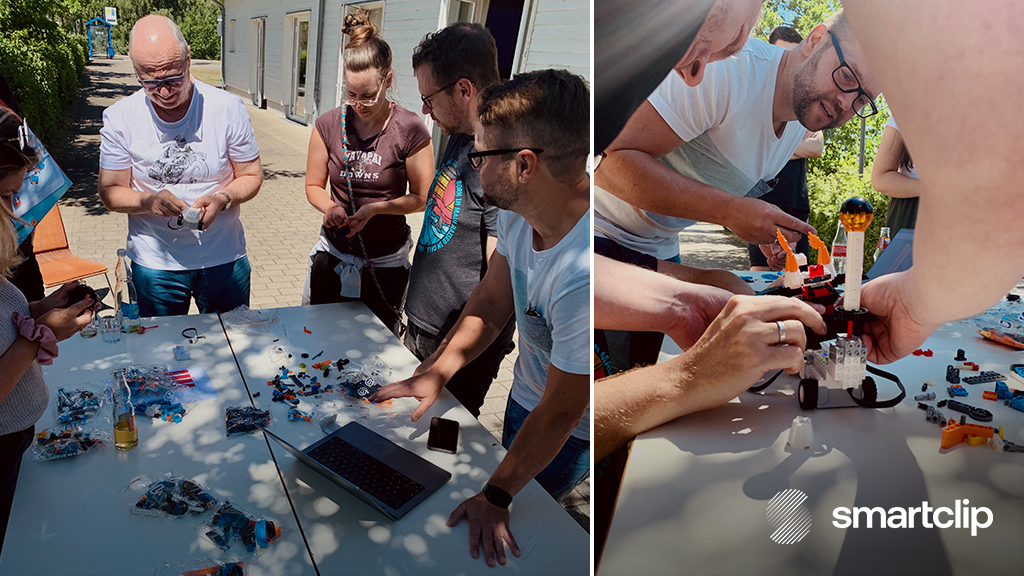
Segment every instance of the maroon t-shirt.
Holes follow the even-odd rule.
[[[349,200],[345,179],[342,175],[342,113],[350,109],[347,105],[330,110],[316,120],[315,126],[327,148],[329,156],[328,167],[332,198],[336,204],[344,206],[350,214],[362,205],[396,199],[407,193],[406,158],[430,140],[430,135],[423,121],[414,113],[396,104],[392,104],[391,116],[382,131],[366,140],[361,140],[354,131],[348,130],[347,166],[355,205],[354,210],[348,210]],[[377,215],[370,219],[361,232],[369,257],[374,258],[392,254],[400,249],[410,233],[404,215]],[[348,227],[330,229],[325,227],[323,231],[328,239],[340,252],[364,257],[357,236],[348,239]],[[350,123],[355,112],[349,112],[347,119]]]

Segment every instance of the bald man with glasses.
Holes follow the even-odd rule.
[[[223,312],[249,303],[251,273],[238,206],[256,196],[263,181],[259,150],[245,105],[237,97],[190,77],[190,49],[177,26],[165,16],[151,15],[138,20],[130,34],[130,55],[141,90],[104,110],[101,134],[99,196],[109,210],[128,214],[127,252],[132,261],[131,272],[138,294],[140,316],[187,315],[192,297],[201,313]],[[178,217],[191,207],[199,210],[201,230],[182,229]]]

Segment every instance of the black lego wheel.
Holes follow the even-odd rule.
[[[876,384],[872,377],[868,376],[862,382],[863,395],[862,400],[869,403],[875,403],[878,397]]]
[[[800,407],[804,410],[816,410],[818,399],[818,380],[809,378],[800,380],[798,391],[798,396]]]

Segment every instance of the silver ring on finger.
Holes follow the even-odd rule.
[[[779,338],[777,345],[782,345],[786,343],[786,329],[783,321],[776,321],[776,325],[778,326]]]

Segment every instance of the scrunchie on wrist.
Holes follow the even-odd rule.
[[[37,363],[41,365],[51,365],[53,358],[58,357],[58,349],[57,340],[53,332],[48,326],[37,324],[33,318],[14,311],[12,315],[12,320],[20,336],[32,341],[40,343],[36,358]]]

